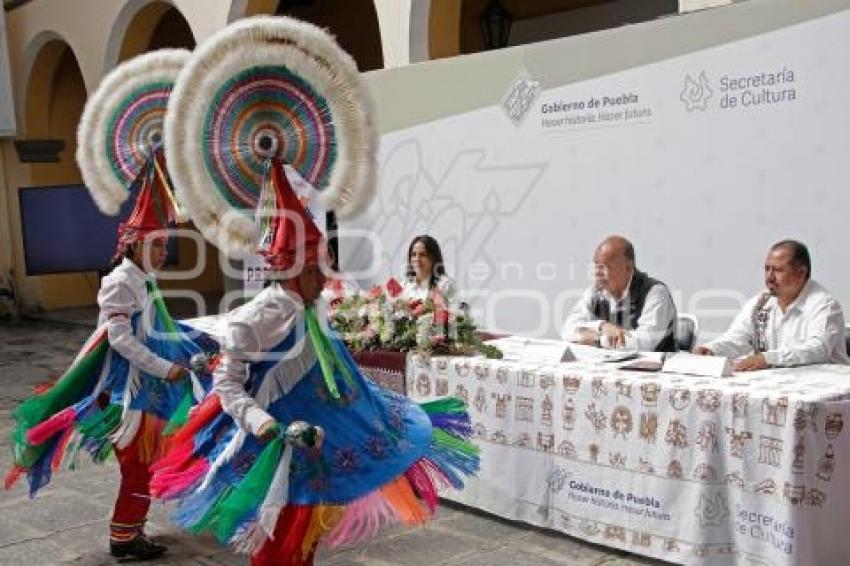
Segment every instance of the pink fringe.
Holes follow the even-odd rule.
[[[68,427],[63,433],[56,450],[53,455],[51,463],[51,468],[54,472],[58,469],[66,453],[67,449],[74,432],[74,428]]]
[[[422,457],[416,464],[421,465],[427,473],[438,491],[452,487],[452,482],[437,463],[426,457]]]
[[[27,470],[18,466],[13,465],[9,470],[5,477],[4,484],[4,488],[8,490],[12,488],[22,475],[26,474]]]
[[[418,496],[424,500],[432,514],[435,513],[438,505],[438,497],[437,488],[430,474],[425,459],[420,459],[404,473],[406,477],[416,492]]]
[[[340,521],[323,540],[323,545],[332,549],[347,545],[354,545],[375,537],[381,528],[402,521],[391,504],[383,495],[380,490],[376,490],[347,505]],[[405,472],[405,477],[419,497],[424,500],[431,513],[435,512],[438,505],[438,490],[451,486],[450,481],[436,463],[423,456]]]
[[[153,497],[165,500],[172,499],[179,497],[193,487],[209,470],[209,463],[204,459],[199,459],[194,461],[187,467],[177,472],[161,471],[154,475],[150,483],[150,491]]]
[[[336,548],[344,545],[355,544],[374,537],[382,526],[398,522],[398,518],[389,502],[383,497],[378,489],[348,505],[340,521],[324,540],[324,544],[330,548]]]
[[[209,464],[204,457],[193,459],[194,445],[190,438],[182,444],[172,446],[167,455],[151,465],[152,478],[150,482],[150,492],[153,497],[161,499],[172,499],[181,495],[192,487],[209,469]]]
[[[36,446],[42,444],[61,431],[65,431],[74,421],[76,417],[76,413],[73,407],[68,407],[30,429],[27,433],[26,438],[28,443]]]
[[[161,473],[169,474],[184,469],[192,459],[194,448],[194,443],[190,439],[182,444],[173,443],[165,456],[153,463],[150,467],[151,472],[155,475]]]

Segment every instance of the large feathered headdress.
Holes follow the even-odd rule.
[[[132,212],[119,227],[117,254],[152,231],[162,230],[178,218],[179,210],[171,189],[162,149],[164,120],[168,99],[178,73],[191,55],[188,50],[164,49],[138,56],[119,65],[105,77],[86,103],[77,132],[78,144],[76,158],[85,184],[99,209],[105,214],[116,215],[125,201],[133,195],[136,199]]]
[[[165,150],[178,196],[202,234],[232,257],[245,257],[260,250],[276,267],[286,267],[296,248],[312,249],[323,245],[320,235],[291,189],[283,165],[290,166],[319,192],[322,204],[344,219],[362,211],[372,198],[375,182],[377,144],[371,99],[353,60],[340,48],[328,33],[310,24],[283,17],[257,17],[239,21],[218,32],[198,48],[177,79],[168,107],[165,128]],[[296,216],[306,221],[302,229],[292,228]]]

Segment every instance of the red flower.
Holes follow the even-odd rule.
[[[423,304],[423,301],[419,299],[412,299],[409,304],[409,308],[412,310]]]
[[[380,298],[383,293],[383,289],[379,285],[375,285],[370,289],[369,293],[369,297],[373,299],[377,299]]]
[[[386,288],[391,298],[395,298],[399,296],[402,291],[402,287],[399,283],[395,278],[390,278],[386,284]]]
[[[434,324],[439,325],[447,325],[450,319],[450,314],[448,310],[442,309],[438,309],[434,311]]]
[[[411,307],[411,313],[415,318],[419,318],[425,313],[425,309],[424,304],[420,301],[418,301],[415,307]]]

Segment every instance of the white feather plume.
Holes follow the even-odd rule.
[[[216,94],[227,80],[244,70],[263,65],[284,66],[304,80],[327,100],[336,134],[336,161],[321,194],[322,205],[335,211],[340,218],[347,218],[362,212],[370,202],[375,192],[377,139],[372,99],[353,59],[339,47],[331,35],[314,25],[285,17],[260,16],[241,20],[221,30],[199,46],[178,76],[170,98],[165,120],[165,153],[178,198],[204,236],[232,257],[245,257],[256,252],[257,231],[252,211],[234,209],[218,191],[205,162],[209,150],[203,138],[204,122]]]
[[[99,209],[106,214],[115,216],[128,196],[129,183],[114,172],[106,149],[110,118],[122,102],[134,91],[147,84],[167,82],[172,83],[191,54],[187,49],[162,49],[153,52],[142,54],[119,65],[103,78],[97,89],[87,100],[77,130],[77,146],[76,159],[85,184]]]

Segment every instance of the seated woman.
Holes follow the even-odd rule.
[[[456,293],[454,281],[446,274],[441,250],[439,245],[435,239],[428,235],[421,235],[413,238],[408,251],[408,264],[402,294],[406,298],[423,300],[432,296],[432,292],[436,291],[449,303],[453,303]]]

